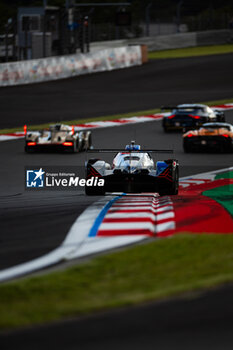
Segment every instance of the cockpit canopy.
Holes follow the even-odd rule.
[[[55,125],[50,125],[49,130],[55,132],[70,131],[71,131],[72,128],[70,126],[62,124],[53,124]]]
[[[233,130],[232,129],[232,125],[227,123],[221,123],[216,122],[214,123],[207,123],[203,124],[201,128],[204,129],[225,129],[229,131]]]
[[[136,156],[132,156],[128,155],[130,156],[125,156],[124,159],[124,161],[139,161],[140,159],[140,157]]]
[[[130,145],[126,145],[125,150],[130,151],[138,151],[142,148],[141,147],[140,145],[135,145],[135,141],[131,141],[131,144]]]
[[[129,152],[125,151],[127,152],[121,152],[116,155],[113,161],[113,168],[115,169],[119,169],[124,172],[131,173],[135,173],[141,170],[142,169],[152,170],[154,166],[154,162],[149,153],[145,152],[138,152],[137,154],[137,151],[133,152]]]

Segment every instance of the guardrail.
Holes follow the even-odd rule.
[[[207,45],[216,45],[229,43],[233,43],[233,30],[229,30],[216,30],[197,32],[178,33],[174,34],[164,35],[160,35],[137,38],[131,39],[124,39],[120,40],[110,41],[95,42],[91,44],[91,50],[97,50],[100,48],[116,47],[130,45],[145,45],[148,47],[148,51],[153,51],[171,49],[190,47],[200,46]]]

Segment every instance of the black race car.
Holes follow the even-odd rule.
[[[172,111],[163,117],[162,124],[163,128],[165,132],[176,130],[180,130],[185,131],[195,129],[203,124],[207,122],[225,122],[225,116],[223,111],[216,110],[202,104],[181,104],[175,107],[162,107],[162,111],[168,110]]]

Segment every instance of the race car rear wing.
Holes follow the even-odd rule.
[[[197,109],[196,110],[200,109],[200,106],[194,106],[190,107],[186,106],[188,107],[185,106],[181,107],[183,106],[178,107],[180,106],[161,106],[161,112],[166,110],[181,109],[192,108],[193,110]]]
[[[26,125],[24,125],[24,135],[27,136],[25,135],[29,132],[33,133],[34,132],[40,132],[40,133],[45,130],[49,130],[49,128],[47,128],[36,130],[28,130],[28,126]],[[53,133],[59,133],[61,132],[68,133],[72,132],[72,136],[75,132],[78,132],[75,129],[75,128],[72,124],[71,129],[72,130],[52,130]]]
[[[93,150],[88,150],[85,152],[90,153],[119,153],[117,152],[126,153],[166,153],[173,154],[174,152],[173,150],[169,149],[151,149],[135,150],[117,149],[91,149]]]

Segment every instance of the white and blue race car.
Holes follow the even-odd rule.
[[[87,152],[98,153],[116,153],[111,164],[106,162],[106,161],[95,158],[89,159],[86,163],[86,180],[94,177],[104,180],[104,186],[86,186],[85,191],[87,195],[103,195],[107,192],[123,192],[127,193],[148,192],[156,192],[162,195],[173,195],[178,194],[179,174],[179,165],[177,159],[169,159],[167,160],[154,162],[151,153],[174,153],[170,150],[142,150],[138,144],[137,146],[133,140],[131,144],[126,146],[124,150],[118,149],[97,149]]]

